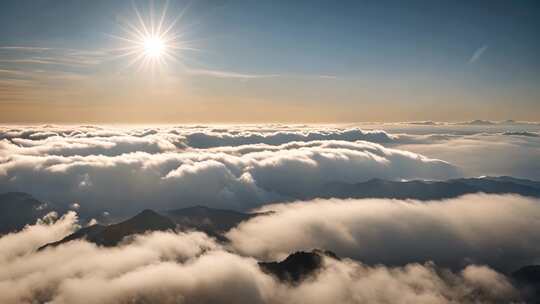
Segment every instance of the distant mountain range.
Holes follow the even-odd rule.
[[[141,212],[135,216],[127,220],[118,223],[105,226],[98,224],[83,228],[68,236],[59,241],[44,245],[39,249],[41,250],[50,246],[56,246],[77,239],[84,239],[95,244],[109,247],[118,245],[125,237],[143,233],[149,231],[165,231],[170,230],[172,231],[176,229],[175,223],[170,219],[151,210],[148,209]]]
[[[223,234],[237,225],[241,222],[262,214],[263,213],[245,213],[231,210],[221,209],[217,209],[201,206],[196,206],[174,210],[169,210],[161,213],[171,219],[181,230],[199,230],[219,239],[223,239]]]
[[[500,177],[464,178],[444,181],[425,181],[421,180],[403,181],[391,181],[379,179],[373,179],[365,182],[355,183],[332,182],[324,185],[314,193],[296,199],[331,198],[380,198],[434,200],[457,197],[462,195],[480,192],[494,194],[517,194],[530,197],[540,198],[540,182],[505,176]],[[199,230],[220,239],[225,232],[242,222],[260,214],[246,213],[229,210],[208,208],[203,206],[197,206],[182,209],[162,211],[157,214],[167,218],[179,228],[184,230],[191,229]],[[25,225],[33,224],[40,218],[52,211],[63,212],[59,208],[49,203],[41,202],[28,194],[20,192],[0,193],[0,235],[22,229]],[[105,226],[93,225],[80,232],[86,237],[99,233]]]
[[[334,182],[326,184],[313,195],[304,198],[306,199],[317,198],[382,198],[405,199],[432,200],[451,198],[467,194],[483,192],[493,194],[517,194],[532,197],[540,197],[540,182],[504,176],[500,177],[464,178],[444,181],[425,181],[421,180],[403,181],[390,181],[379,179],[373,179],[365,182],[350,184],[351,183]]]
[[[141,212],[135,216],[119,223],[108,225],[102,225],[98,224],[83,228],[70,235],[58,241],[42,246],[40,250],[50,246],[56,246],[77,239],[84,239],[95,244],[108,247],[115,246],[121,242],[125,237],[151,231],[177,231],[196,230],[201,231],[222,241],[225,241],[224,233],[230,229],[236,226],[243,221],[259,215],[263,215],[263,213],[243,213],[230,210],[215,209],[201,206],[196,206],[175,210],[171,210],[160,213],[148,209]]]

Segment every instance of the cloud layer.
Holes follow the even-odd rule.
[[[269,203],[283,202],[313,196],[314,192],[326,183],[337,182],[355,183],[377,178],[393,180],[409,179],[445,179],[464,176],[497,175],[509,175],[540,180],[540,137],[534,136],[539,130],[534,124],[511,122],[492,124],[443,124],[434,122],[426,125],[406,124],[365,125],[363,129],[356,127],[314,125],[166,126],[0,126],[0,192],[17,191],[28,192],[37,198],[67,208],[75,203],[79,204],[79,215],[85,218],[95,217],[106,211],[114,215],[121,211],[129,215],[143,208],[163,209],[178,208],[198,204],[231,209],[250,209]]]
[[[254,258],[236,253],[223,247],[200,232],[179,233],[167,232],[158,232],[130,238],[117,248],[101,248],[83,241],[76,241],[37,252],[32,248],[7,254],[8,258],[0,261],[0,303],[23,303],[44,302],[59,304],[64,303],[132,303],[154,302],[165,303],[344,303],[386,303],[390,302],[411,303],[477,303],[506,302],[518,299],[518,293],[505,276],[485,266],[469,265],[458,271],[451,272],[432,263],[409,264],[402,267],[370,266],[349,259],[337,260],[326,258],[320,271],[314,276],[297,285],[281,283],[271,276],[262,272]],[[31,234],[48,234],[50,238],[55,238],[60,227],[77,225],[75,219],[71,214],[53,223],[39,223],[24,231],[0,238],[0,243],[12,242],[21,243]]]
[[[203,127],[102,129],[98,127],[51,127],[41,128],[7,128],[1,133],[4,140],[0,142],[0,191],[23,191],[64,206],[79,204],[81,213],[111,211],[134,212],[146,207],[160,210],[200,204],[235,209],[249,209],[270,202],[285,201],[307,196],[327,182],[360,182],[375,178],[398,180],[403,179],[444,179],[461,175],[459,169],[444,161],[397,149],[387,148],[379,144],[357,139],[390,140],[394,137],[384,132],[368,132],[357,129],[312,131],[308,128],[284,131],[285,127],[260,130],[256,133],[248,127],[221,130],[213,128],[202,133]],[[216,145],[220,147],[201,148]]]
[[[422,136],[413,136],[411,141],[407,143],[405,140],[393,147],[422,154],[434,158],[439,158],[448,161],[461,168],[464,175],[473,176],[491,175],[496,176],[505,175],[536,180],[540,180],[540,139],[536,132],[526,131],[510,131],[499,133],[488,133],[482,132],[470,134],[441,134]]]
[[[505,196],[476,194],[443,201],[422,202],[376,199],[354,200],[321,200],[264,206],[263,211],[275,211],[271,215],[250,219],[228,233],[234,247],[242,253],[265,259],[272,259],[282,257],[292,251],[314,248],[329,248],[339,255],[353,258],[372,264],[400,265],[431,260],[438,264],[457,269],[471,263],[485,264],[507,271],[513,271],[523,266],[537,262],[540,255],[540,238],[537,232],[540,227],[540,200],[509,195]]]

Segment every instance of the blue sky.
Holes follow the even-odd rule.
[[[223,100],[235,107],[272,107],[276,110],[268,120],[295,120],[280,113],[309,106],[315,109],[310,117],[299,116],[298,121],[330,121],[436,119],[460,120],[475,117],[486,119],[504,119],[506,115],[514,119],[539,120],[540,43],[538,38],[540,26],[540,4],[536,1],[201,1],[169,1],[168,21],[185,11],[174,30],[185,34],[182,38],[198,50],[176,53],[182,64],[167,62],[167,76],[155,76],[151,82],[160,84],[159,90],[169,92],[158,103],[186,106],[185,99],[194,100],[210,109]],[[0,101],[10,104],[9,110],[16,108],[16,99],[27,103],[83,105],[99,101],[125,106],[131,95],[104,94],[102,85],[89,81],[73,83],[52,82],[44,73],[67,72],[101,80],[126,71],[126,61],[103,54],[99,55],[100,64],[84,65],[29,63],[20,59],[60,57],[66,59],[66,49],[82,52],[95,52],[117,48],[120,42],[109,35],[121,35],[125,20],[135,20],[134,5],[146,16],[150,15],[151,1],[58,1],[54,0],[20,1],[6,1],[0,3],[0,48],[0,71],[0,80],[12,79],[15,71],[40,72],[41,86],[25,85],[24,94],[17,91],[18,98],[3,97]],[[367,106],[374,109],[374,118],[338,112],[340,106],[360,112]],[[45,93],[66,87],[78,91],[70,97]],[[172,79],[182,78],[182,92],[174,92],[175,85],[163,89],[163,83],[171,83]],[[45,55],[8,47],[52,48]],[[432,113],[423,108],[439,105],[446,110]],[[154,0],[155,15],[161,11],[164,1]],[[117,88],[140,86],[123,79]],[[14,90],[13,81],[4,81],[1,88]],[[393,109],[394,113],[385,112],[381,104]],[[30,94],[37,87],[50,89]],[[144,73],[127,69],[128,74]],[[321,113],[332,112],[327,119]],[[243,120],[240,115],[229,120]],[[209,112],[208,119],[218,115]],[[207,120],[201,111],[201,120]]]

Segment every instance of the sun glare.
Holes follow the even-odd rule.
[[[167,11],[168,7],[166,4],[161,12],[158,16],[154,16],[154,8],[150,6],[149,13],[145,15],[141,14],[138,8],[134,5],[135,18],[131,21],[124,21],[121,28],[125,34],[121,36],[111,35],[113,37],[127,44],[126,46],[116,49],[119,53],[118,57],[127,57],[131,58],[127,66],[138,65],[139,69],[148,68],[152,69],[161,68],[173,61],[178,63],[182,50],[194,50],[188,46],[188,42],[182,40],[183,32],[179,31],[177,25],[183,11],[171,22],[167,22]]]
[[[163,41],[158,37],[150,37],[145,39],[143,43],[144,51],[148,57],[160,57],[163,53],[165,51],[165,47],[166,47]]]

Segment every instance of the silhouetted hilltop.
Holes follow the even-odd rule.
[[[159,231],[174,230],[176,226],[170,219],[157,213],[154,211],[148,209],[141,212],[135,216],[125,221],[119,223],[106,226],[100,225],[95,225],[83,228],[59,241],[42,246],[40,250],[50,246],[56,246],[77,239],[84,239],[95,244],[105,246],[116,246],[124,237],[137,234],[144,233],[150,231]]]
[[[322,266],[324,256],[336,259],[339,259],[333,252],[316,249],[310,252],[299,251],[292,254],[282,261],[278,262],[259,262],[259,265],[264,272],[271,274],[278,278],[279,280],[294,283],[299,283],[305,278],[316,273]]]

